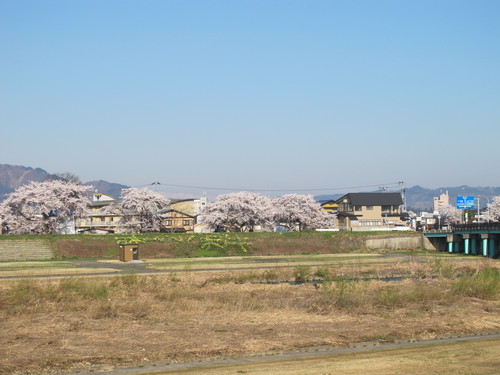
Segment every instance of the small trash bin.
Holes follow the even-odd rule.
[[[121,244],[119,245],[120,249],[120,261],[124,261],[125,262],[135,260],[139,260],[139,251],[138,244]]]

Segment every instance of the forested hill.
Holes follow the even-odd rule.
[[[19,187],[29,182],[33,181],[40,182],[45,180],[51,176],[48,172],[42,169],[38,168],[35,169],[30,167],[7,165],[9,164],[0,164],[0,195],[4,195],[13,191]]]
[[[6,195],[12,192],[19,187],[32,181],[41,182],[56,176],[40,168],[35,168],[5,164],[0,164],[0,201],[4,199]],[[94,186],[95,189],[101,193],[109,194],[117,198],[119,198],[121,194],[121,190],[129,186],[100,180],[87,182],[84,184]]]

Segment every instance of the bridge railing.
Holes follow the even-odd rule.
[[[490,222],[488,223],[483,223],[461,224],[455,224],[451,226],[452,231],[483,231],[500,230],[500,222]]]

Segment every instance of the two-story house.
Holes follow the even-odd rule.
[[[76,233],[91,233],[95,234],[112,233],[118,232],[117,231],[120,218],[119,214],[107,213],[104,208],[117,201],[115,200],[117,199],[110,195],[101,193],[94,193],[92,196],[92,200],[85,215],[76,220]]]
[[[403,204],[402,196],[398,193],[350,193],[345,195],[336,201],[338,205],[338,225],[340,229],[346,230],[359,231],[389,229],[406,225],[406,219],[401,211],[401,207]]]
[[[204,207],[207,203],[207,199],[204,197],[199,199],[192,199],[174,200],[164,209],[158,212],[160,213],[162,220],[161,232],[189,233],[193,233],[195,230],[195,226],[197,223],[197,218]]]

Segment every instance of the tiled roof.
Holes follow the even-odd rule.
[[[394,206],[403,204],[402,198],[400,193],[350,193],[340,198],[337,202],[340,203],[345,199],[349,199],[350,203],[353,205],[371,206],[394,205]]]

